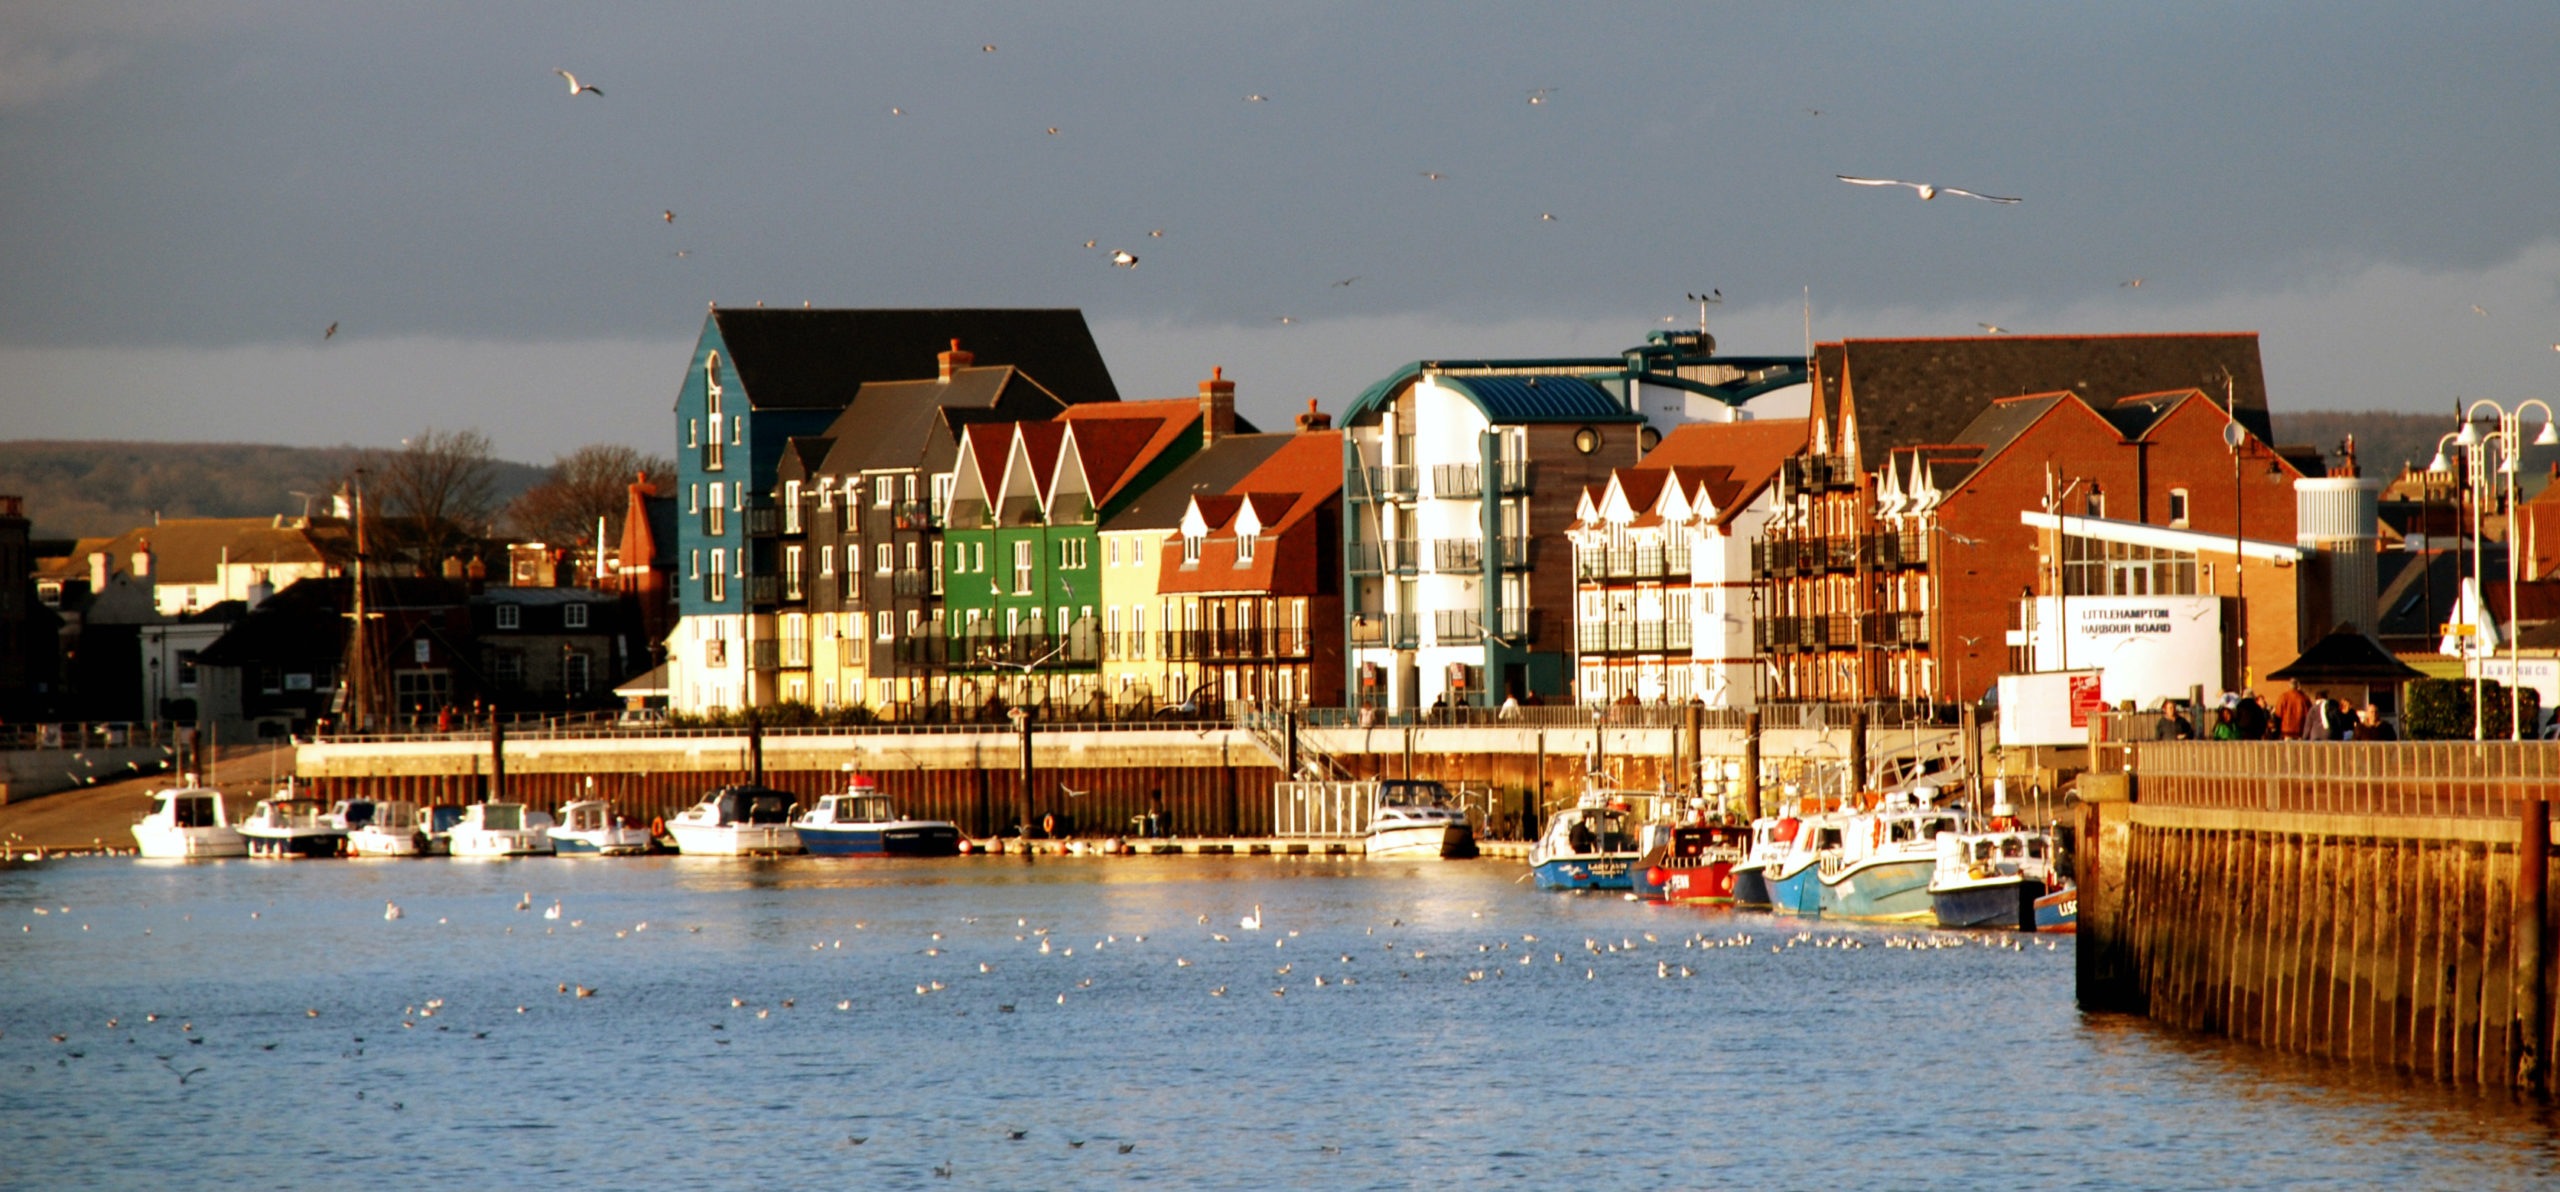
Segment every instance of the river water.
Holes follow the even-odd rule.
[[[2072,942],[1833,926],[1534,891],[1510,862],[1394,863],[1315,859],[965,859],[935,862],[672,859],[161,864],[104,858],[0,869],[0,1186],[15,1188],[671,1187],[1688,1188],[1738,1183],[1757,1188],[2548,1188],[2560,1181],[2560,1124],[2538,1106],[2262,1053],[2072,1008]]]

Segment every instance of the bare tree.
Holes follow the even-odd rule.
[[[560,547],[593,536],[600,518],[606,523],[607,544],[617,539],[628,507],[628,488],[643,471],[663,485],[671,481],[675,469],[672,462],[620,444],[592,444],[555,457],[548,479],[521,494],[506,510],[506,521],[515,532]]]
[[[444,558],[488,533],[496,508],[493,443],[477,429],[443,431],[429,428],[405,440],[398,451],[368,451],[360,464],[370,472],[367,486],[373,512],[378,515],[395,548],[409,554],[423,574],[434,574]]]

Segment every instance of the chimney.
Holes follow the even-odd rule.
[[[950,350],[937,354],[940,381],[949,382],[957,370],[972,366],[974,362],[974,354],[961,349],[959,339],[955,338],[950,341]]]
[[[1295,422],[1297,429],[1302,432],[1325,430],[1331,427],[1330,416],[1319,411],[1317,399],[1309,398],[1307,412],[1297,416]]]
[[[1213,377],[1200,383],[1199,392],[1202,420],[1202,447],[1213,444],[1219,437],[1234,434],[1234,383],[1223,380],[1223,368],[1213,367]]]
[[[140,540],[132,556],[131,567],[132,572],[137,578],[146,579],[150,578],[152,573],[152,557],[148,538]]]
[[[103,549],[92,552],[89,558],[90,568],[90,586],[93,594],[103,594],[111,574],[111,556]]]

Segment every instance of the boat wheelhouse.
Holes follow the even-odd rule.
[[[542,855],[549,855],[555,851],[549,830],[552,826],[551,817],[516,802],[494,802],[469,805],[450,832],[450,855],[459,858],[485,858]]]
[[[1879,922],[1927,922],[1935,919],[1929,887],[1937,865],[1939,835],[1962,831],[1963,821],[1954,811],[1930,806],[1936,791],[1922,786],[1907,795],[1887,795],[1879,806],[1848,816],[1841,835],[1841,847],[1822,856],[1818,867],[1822,915],[1826,917]]]
[[[611,800],[594,799],[570,802],[560,809],[558,824],[549,830],[556,853],[563,856],[576,855],[622,856],[643,854],[650,851],[654,843],[646,828],[631,824],[617,814]]]
[[[151,792],[152,810],[132,827],[141,857],[160,859],[184,859],[246,857],[248,848],[243,835],[230,823],[220,791],[198,785],[190,774],[185,785]]]
[[[2056,841],[2043,832],[2014,828],[1972,833],[1949,833],[1936,839],[1936,863],[1928,889],[1937,923],[1943,927],[1984,927],[2031,931],[2038,930],[2038,904],[2045,896],[2069,884],[2058,874]]]
[[[955,825],[942,821],[913,819],[899,814],[891,797],[881,792],[870,778],[857,775],[851,779],[844,793],[822,796],[816,806],[791,824],[800,844],[809,854],[831,856],[892,856],[937,857],[958,855],[961,835]]]
[[[1553,815],[1528,857],[1539,888],[1551,890],[1632,890],[1637,853],[1636,826],[1640,821],[1632,800],[1596,784],[1587,788],[1575,805]]]
[[[798,853],[803,848],[792,824],[798,798],[786,792],[749,783],[716,788],[697,804],[667,822],[667,828],[679,851],[689,855],[740,855]]]
[[[250,857],[270,859],[331,858],[343,855],[348,832],[333,821],[329,810],[316,800],[292,797],[272,797],[258,802],[251,815],[237,826],[245,839]]]

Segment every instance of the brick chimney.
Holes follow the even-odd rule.
[[[1296,416],[1295,423],[1298,430],[1302,432],[1326,430],[1331,427],[1330,416],[1323,413],[1318,409],[1317,399],[1309,398],[1307,412]]]
[[[1234,434],[1234,383],[1223,380],[1223,368],[1214,366],[1212,377],[1200,383],[1199,392],[1202,420],[1202,444],[1205,448],[1221,437]]]
[[[937,354],[940,381],[949,382],[957,370],[974,365],[974,354],[960,348],[960,340],[955,338],[950,341],[950,350]]]

